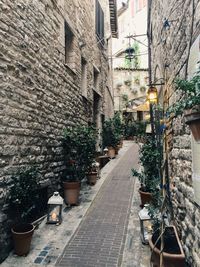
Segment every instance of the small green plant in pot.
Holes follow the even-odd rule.
[[[84,179],[90,168],[95,157],[96,133],[95,127],[89,126],[78,125],[70,129],[65,129],[64,134],[63,146],[64,154],[66,165],[66,169],[64,173],[63,179],[64,193],[64,198],[66,203],[70,205],[74,205],[78,203],[79,196],[81,184],[81,180]]]
[[[133,169],[132,172],[133,176],[137,176],[141,184],[139,191],[141,198],[141,205],[142,207],[146,204],[153,201],[157,201],[158,194],[159,192],[160,179],[159,170],[159,166],[162,156],[162,152],[157,146],[155,140],[151,137],[146,137],[146,139],[140,150],[140,161],[143,168],[143,172],[139,173],[137,170]]]
[[[114,117],[105,121],[103,125],[103,147],[107,147],[109,151],[108,152],[110,158],[114,158],[115,157],[115,153],[118,152],[118,145],[120,145],[120,141],[122,140],[123,134],[123,125],[121,121],[119,113],[116,113]]]
[[[115,134],[114,127],[112,119],[108,119],[110,120],[106,120],[103,125],[103,134],[102,132],[103,138],[103,145],[104,149],[106,146],[108,149],[108,155],[110,158],[114,158],[115,156],[115,148],[117,145],[118,141]]]
[[[200,141],[200,72],[199,72],[190,80],[183,80],[179,79],[175,81],[176,90],[180,92],[181,94],[181,99],[171,106],[168,111],[176,116],[184,114],[185,122],[187,124],[188,124],[196,141]]]
[[[27,255],[29,251],[32,237],[34,230],[34,226],[30,222],[32,218],[33,213],[37,212],[37,205],[39,202],[39,191],[40,187],[38,179],[38,172],[36,168],[32,167],[23,168],[19,169],[17,173],[11,176],[11,185],[8,196],[8,200],[9,208],[8,212],[10,217],[13,221],[14,225],[11,230],[13,236],[15,253],[20,256]]]

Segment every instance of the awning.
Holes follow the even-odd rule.
[[[146,101],[145,103],[141,104],[137,107],[132,110],[136,111],[144,111],[148,112],[149,110],[149,105]]]

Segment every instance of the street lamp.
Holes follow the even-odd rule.
[[[150,103],[151,104],[157,103],[158,97],[158,95],[157,88],[152,86],[148,89],[147,95],[147,99]]]
[[[125,55],[126,53],[125,58],[128,59],[130,62],[134,57],[134,52],[135,52],[134,48],[130,47],[128,47],[125,51]]]
[[[149,90],[148,88],[147,97],[147,101],[149,101],[150,113],[151,128],[152,132],[152,136],[154,137],[155,131],[154,118],[153,109],[153,105],[156,104],[157,104],[158,96],[157,88],[152,86],[150,86]]]

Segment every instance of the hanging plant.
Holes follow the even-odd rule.
[[[139,77],[135,77],[134,79],[134,83],[138,85],[140,84],[140,80]]]
[[[141,92],[145,92],[146,91],[146,87],[145,86],[141,86],[140,89]]]
[[[124,83],[125,85],[130,86],[132,82],[131,80],[125,80]]]
[[[183,80],[179,79],[175,81],[176,90],[180,91],[181,92],[181,96],[180,100],[173,104],[168,110],[171,114],[172,112],[174,116],[176,116],[184,114],[185,122],[187,124],[188,124],[196,141],[200,141],[200,72],[199,72],[190,80]]]
[[[136,89],[133,89],[132,92],[135,96],[138,92]]]

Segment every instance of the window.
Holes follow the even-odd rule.
[[[81,58],[81,85],[82,95],[85,97],[87,97],[87,63],[85,59],[83,58]]]
[[[73,44],[74,36],[69,26],[65,20],[64,26],[65,38],[65,65],[66,63],[69,67],[73,67],[74,60],[73,57]]]
[[[96,0],[96,11],[95,18],[96,30],[96,34],[99,41],[99,43],[100,43],[104,45],[104,17],[104,13],[100,5],[98,0]]]

